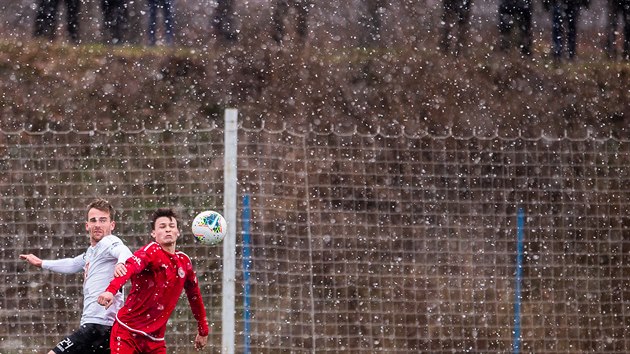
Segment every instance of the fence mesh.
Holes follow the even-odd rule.
[[[625,353],[630,351],[628,328],[628,216],[630,144],[625,141],[587,137],[580,139],[422,136],[305,131],[240,127],[238,148],[239,198],[251,196],[251,253],[249,294],[245,295],[241,265],[237,261],[237,353],[244,350],[244,336],[248,333],[252,353],[376,352],[491,353],[511,351],[515,326],[516,214],[519,207],[525,213],[521,319],[522,351],[532,353]],[[5,280],[0,286],[5,296],[0,299],[0,353],[43,352],[78,325],[81,306],[81,277],[58,275],[32,268],[17,259],[19,253],[32,252],[48,259],[76,255],[87,247],[84,225],[84,206],[96,195],[106,195],[121,211],[116,229],[132,250],[148,241],[146,217],[158,205],[174,205],[182,212],[184,237],[179,245],[194,261],[212,326],[211,353],[221,351],[221,248],[195,246],[187,226],[197,210],[222,207],[223,146],[221,129],[188,129],[103,132],[0,132],[2,252],[0,271]],[[169,352],[191,353],[196,326],[183,298],[168,328]],[[246,328],[243,317],[243,295],[250,296],[250,323]],[[237,259],[242,260],[242,232],[239,219]]]

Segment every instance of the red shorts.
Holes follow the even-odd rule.
[[[111,354],[166,354],[166,345],[164,340],[160,341],[155,341],[141,334],[130,331],[115,321],[111,331],[110,344]]]

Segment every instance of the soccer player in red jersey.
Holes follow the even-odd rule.
[[[150,243],[136,251],[125,263],[126,271],[125,275],[113,279],[105,291],[98,297],[98,303],[108,308],[112,303],[113,296],[130,277],[132,281],[130,293],[123,307],[119,310],[111,333],[110,346],[112,354],[166,353],[166,345],[164,338],[168,319],[175,308],[182,291],[185,290],[193,314],[198,323],[198,333],[195,340],[195,348],[199,350],[206,346],[209,332],[205,309],[195,273],[191,261],[187,255],[176,250],[176,242],[179,236],[177,217],[171,208],[160,208],[153,213],[151,234],[155,241]]]

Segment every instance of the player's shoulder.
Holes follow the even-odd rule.
[[[162,250],[162,248],[157,242],[153,241],[140,248],[142,249],[139,250],[151,254],[157,252],[158,250]]]
[[[98,243],[94,246],[94,250],[98,253],[100,253],[122,242],[119,238],[113,235],[107,235],[98,241]]]
[[[160,258],[162,253],[162,248],[155,242],[151,242],[139,248],[134,252],[132,257],[136,259],[136,260],[141,259],[146,261],[151,262]]]
[[[102,238],[100,242],[104,242],[105,245],[109,246],[121,244],[124,244],[122,240],[118,237],[112,234]]]
[[[192,261],[190,257],[185,253],[179,250],[174,253],[181,259],[188,262],[188,263],[192,263]]]
[[[193,263],[190,257],[185,253],[181,251],[176,251],[175,254],[178,258],[181,266],[182,264],[187,272],[193,272],[194,274],[194,268]]]

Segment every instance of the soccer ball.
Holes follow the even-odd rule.
[[[192,231],[195,238],[201,243],[207,245],[217,245],[224,239],[227,229],[227,224],[225,218],[217,212],[213,211],[203,211],[196,215],[192,223]]]

